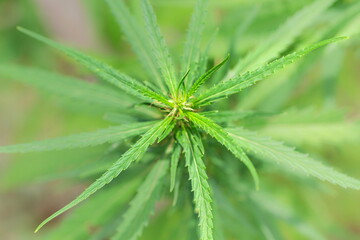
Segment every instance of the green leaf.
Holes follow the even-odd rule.
[[[127,169],[131,164],[133,162],[140,159],[145,153],[149,146],[153,144],[157,139],[157,138],[163,134],[164,129],[173,121],[173,117],[167,117],[162,121],[157,124],[147,131],[131,148],[127,151],[99,178],[93,183],[83,192],[74,200],[61,209],[56,212],[46,219],[39,225],[35,231],[36,232],[41,228],[47,223],[56,217],[68,210],[77,205],[83,201],[110,182],[116,177],[123,171]]]
[[[99,167],[103,167],[106,163],[108,168],[111,164],[106,159],[102,159],[102,152],[105,147],[92,147],[94,148],[72,150],[66,151],[60,153],[56,152],[52,152],[32,153],[24,155],[12,156],[12,160],[0,176],[0,192],[5,190],[6,191],[28,186],[33,184],[66,179],[79,179],[80,176],[95,165],[94,162],[98,163]],[[102,173],[106,168],[105,169],[97,171],[96,174]],[[0,158],[3,159],[3,156],[0,152]]]
[[[147,225],[149,217],[153,212],[155,207],[155,203],[159,200],[161,191],[163,186],[163,178],[167,172],[168,168],[168,160],[162,160],[157,162],[148,175],[141,186],[139,187],[138,192],[134,199],[130,202],[130,207],[124,215],[124,218],[119,227],[116,234],[110,239],[115,240],[120,240],[124,239],[131,240],[136,240],[142,234],[143,228]]]
[[[185,84],[184,82],[186,78],[190,72],[190,70],[188,70],[178,84],[177,91],[176,91],[179,95],[179,91],[182,86],[183,91],[184,89],[185,91]]]
[[[339,46],[333,47],[329,46],[314,54],[287,71],[283,74],[279,75],[269,81],[264,82],[251,89],[246,95],[246,101],[239,102],[239,107],[242,109],[254,109],[256,106],[258,109],[277,110],[289,100],[296,89],[305,77],[303,76],[308,73],[310,69],[316,68],[317,61],[321,61],[325,71],[320,75],[327,76],[328,73],[333,74],[338,70],[342,62],[342,56],[345,52],[343,46]],[[349,23],[360,11],[360,4],[353,4],[343,11],[339,11],[338,14],[334,15],[326,28],[319,29],[310,37],[316,41],[333,37],[343,31]],[[335,89],[331,84],[324,83],[324,90]],[[334,81],[338,78],[328,78]],[[348,32],[347,35],[352,36]],[[301,40],[301,45],[304,43]]]
[[[183,73],[190,69],[190,75],[185,82],[185,86],[191,86],[194,79],[198,78],[199,70],[200,66],[201,51],[200,53],[201,45],[201,41],[205,24],[207,12],[208,0],[197,0],[194,11],[192,16],[187,34],[186,39],[182,61],[182,71]]]
[[[123,0],[106,0],[111,10],[126,37],[128,41],[131,45],[133,50],[137,55],[144,67],[150,74],[150,79],[154,79],[157,84],[161,89],[163,93],[166,93],[166,89],[164,84],[163,79],[156,63],[154,59],[153,53],[151,52],[149,40],[143,36],[144,29],[136,20],[129,10],[125,4]]]
[[[171,159],[170,176],[170,192],[172,192],[174,190],[176,181],[176,173],[181,153],[181,149],[180,145],[176,145],[171,155]]]
[[[175,70],[172,59],[171,60],[170,54],[164,39],[160,31],[154,11],[148,0],[142,0],[142,5],[143,13],[142,11],[144,17],[146,30],[151,43],[151,50],[153,51],[153,55],[158,67],[159,68],[166,83],[172,95],[175,97],[177,84]]]
[[[250,109],[254,109],[268,111],[275,111],[280,109],[278,106],[286,103],[292,95],[297,86],[304,80],[304,75],[308,72],[310,67],[313,67],[317,58],[326,48],[323,48],[320,52],[320,50],[308,57],[300,61],[296,64],[294,64],[277,74],[270,76],[268,80],[260,83],[250,89],[246,95],[246,101],[239,101],[238,108],[245,110]],[[239,98],[242,98],[241,93]]]
[[[218,123],[229,123],[233,121],[236,121],[246,119],[251,119],[260,116],[269,116],[274,115],[270,113],[251,111],[245,111],[241,110],[235,111],[218,111],[214,111],[202,112],[202,115],[209,118]]]
[[[145,132],[150,128],[155,125],[156,122],[146,122],[144,123],[138,123],[130,124],[123,126],[112,127],[104,129],[98,130],[94,132],[83,133],[74,135],[41,141],[29,143],[15,145],[5,146],[0,146],[0,153],[16,153],[35,152],[50,151],[54,150],[71,149],[87,147],[94,146],[106,143],[114,143],[125,139],[131,137],[139,135]]]
[[[347,39],[347,37],[336,37],[316,43],[307,47],[302,50],[287,55],[268,64],[258,68],[254,70],[235,77],[227,81],[223,81],[218,84],[214,86],[194,100],[194,104],[198,106],[202,106],[226,97],[229,95],[237,93],[248,87],[252,86],[259,81],[267,77],[272,75],[276,72],[288,65],[301,58],[305,56],[311,52],[319,48],[328,44],[342,40]]]
[[[357,122],[351,122],[344,119],[344,114],[338,111],[330,110],[322,110],[309,108],[301,110],[291,109],[279,115],[271,117],[267,125],[259,129],[259,133],[281,140],[297,145],[320,146],[325,144],[340,145],[351,143],[357,143],[360,139],[360,124]]]
[[[232,71],[229,73],[228,78],[229,78],[245,70],[252,70],[260,64],[266,63],[272,59],[279,57],[280,53],[284,51],[296,38],[302,34],[306,28],[313,25],[322,13],[333,4],[337,0],[319,0],[310,4],[299,11],[294,15],[290,18],[280,27],[267,39],[263,43],[256,47],[254,51],[250,52],[250,54],[243,59],[239,61]]]
[[[211,203],[212,201],[205,164],[203,163],[202,159],[204,152],[201,139],[199,135],[194,128],[190,133],[190,130],[183,128],[178,139],[184,150],[186,160],[190,179],[191,180],[192,190],[194,193],[195,212],[197,212],[199,217],[200,236],[200,240],[213,240],[213,216]]]
[[[163,132],[158,138],[157,143],[159,143],[167,137],[172,131],[175,126],[176,122],[174,121],[171,122],[164,128]]]
[[[250,172],[254,180],[256,188],[257,190],[259,187],[259,178],[256,170],[254,166],[245,153],[240,145],[236,143],[222,127],[218,125],[210,119],[207,118],[199,114],[192,112],[187,112],[186,115],[190,120],[192,122],[199,128],[203,130],[218,141],[220,143],[226,147],[233,155],[243,162]]]
[[[108,87],[102,86],[98,84],[92,84],[79,79],[54,73],[40,69],[11,64],[0,64],[0,77],[6,78],[28,84],[50,93],[75,102],[79,101],[93,106],[96,105],[104,109],[111,110],[115,110],[124,109],[129,106],[132,102],[128,97]]]
[[[111,67],[104,63],[94,58],[88,56],[80,52],[64,46],[33,32],[23,28],[19,27],[18,30],[48,45],[53,47],[64,53],[70,57],[74,59],[95,73],[101,78],[106,81],[122,89],[127,93],[146,101],[152,103],[156,105],[157,104],[154,100],[160,102],[169,106],[172,106],[165,97],[151,90],[130,77],[124,74],[117,71]]]
[[[274,162],[280,164],[284,167],[297,173],[313,176],[320,179],[340,186],[345,188],[360,189],[360,181],[350,177],[322,164],[323,163],[311,159],[308,155],[298,152],[292,148],[285,145],[281,142],[276,141],[269,138],[260,136],[250,131],[237,128],[228,129],[229,134],[235,139],[237,143],[247,150],[260,157],[265,161]]]
[[[202,85],[220,68],[228,61],[229,57],[229,54],[224,60],[217,65],[213,67],[204,74],[198,79],[196,81],[186,95],[191,96],[196,93],[196,92],[200,87]]]
[[[141,184],[143,180],[141,175],[139,175],[130,179],[126,179],[120,183],[117,183],[101,192],[89,199],[87,203],[76,209],[73,213],[69,215],[55,228],[44,238],[51,240],[63,240],[65,235],[67,240],[73,240],[90,239],[93,234],[89,229],[89,226],[105,228],[111,220],[117,217],[119,212],[126,207],[127,204],[136,191],[137,187]]]

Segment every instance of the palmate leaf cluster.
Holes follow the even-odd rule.
[[[65,233],[68,239],[139,239],[156,209],[160,219],[171,216],[171,222],[180,221],[185,230],[177,233],[175,239],[237,239],[245,234],[250,239],[259,239],[259,234],[266,239],[277,239],[280,235],[269,219],[276,218],[287,222],[304,235],[313,239],[323,239],[315,230],[303,223],[290,211],[280,211],[275,199],[271,200],[273,205],[266,204],[263,199],[272,199],[267,193],[261,191],[262,182],[266,181],[261,175],[262,166],[272,165],[282,172],[302,178],[309,176],[347,188],[360,189],[360,181],[350,177],[334,169],[291,146],[306,143],[338,143],[332,135],[351,141],[358,141],[359,124],[346,122],[336,114],[321,114],[317,117],[311,109],[303,111],[291,110],[285,113],[243,110],[242,104],[256,105],[265,89],[257,88],[244,96],[239,94],[244,90],[249,91],[250,87],[309,55],[313,56],[325,46],[348,38],[332,36],[345,20],[350,22],[353,13],[344,16],[317,39],[286,54],[283,52],[336,0],[318,0],[299,11],[257,48],[242,59],[234,59],[228,55],[219,63],[209,67],[208,49],[202,49],[204,27],[206,20],[208,0],[197,0],[188,30],[180,65],[174,60],[161,32],[153,8],[148,0],[141,0],[143,21],[139,21],[131,12],[123,0],[106,0],[116,19],[147,74],[146,81],[139,80],[119,71],[103,62],[76,50],[69,48],[24,28],[19,28],[20,31],[62,52],[95,74],[110,85],[90,84],[74,78],[35,68],[3,63],[0,67],[0,76],[32,85],[65,99],[84,103],[100,109],[107,114],[104,118],[121,125],[75,135],[24,144],[0,147],[0,153],[35,152],[81,148],[111,143],[109,150],[116,157],[113,162],[97,166],[92,171],[96,173],[105,166],[107,170],[90,185],[74,200],[47,218],[38,226],[37,231],[50,221],[87,199],[87,203],[78,208],[50,235],[48,239],[61,239]],[[75,226],[85,224],[91,218],[91,223],[101,226],[100,230],[90,236],[83,228]],[[240,108],[231,108],[232,101],[240,95]],[[118,148],[124,141],[131,142],[129,148],[123,152]],[[246,232],[238,232],[233,222],[246,226]],[[247,96],[257,96],[257,100],[246,102]],[[231,195],[246,199],[239,204]],[[242,211],[251,213],[251,217],[241,215]],[[274,139],[283,139],[291,144],[287,144]],[[249,171],[249,175],[243,170],[244,166]],[[169,225],[169,232],[176,231]],[[114,184],[109,184],[116,179],[120,180]],[[248,181],[250,175],[253,185]],[[249,15],[249,21],[255,17]],[[264,227],[258,231],[257,226]]]

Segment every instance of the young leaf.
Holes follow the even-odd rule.
[[[176,174],[177,168],[181,153],[181,149],[180,145],[176,145],[173,152],[172,151],[171,160],[170,177],[170,192],[172,192],[174,190],[176,181]]]
[[[360,189],[360,181],[350,177],[335,170],[334,169],[324,165],[320,162],[313,160],[309,156],[296,151],[292,148],[284,145],[283,143],[273,140],[270,138],[259,136],[253,132],[238,128],[228,129],[229,135],[241,146],[266,161],[272,161],[282,165],[290,170],[295,172],[313,176],[325,181],[335,184],[345,188]]]
[[[169,51],[162,35],[158,26],[156,16],[153,9],[148,0],[142,0],[142,5],[144,20],[145,20],[146,30],[151,43],[151,48],[154,53],[155,59],[156,62],[172,95],[174,96],[176,94],[176,90],[177,84],[175,71],[174,67]]]
[[[195,205],[199,218],[200,236],[200,240],[213,240],[213,216],[211,204],[212,200],[210,192],[210,187],[208,182],[208,178],[206,172],[206,167],[202,160],[204,152],[201,139],[198,133],[194,132],[195,130],[190,132],[189,130],[184,127],[180,133],[180,135],[178,139],[184,150],[186,160],[190,179],[191,180],[192,190],[194,193],[194,201]]]
[[[213,73],[214,73],[226,63],[229,58],[229,54],[224,60],[217,65],[213,67],[208,71],[204,74],[198,79],[196,81],[186,95],[191,96],[196,93],[196,92],[200,87],[202,85],[211,77]]]
[[[74,59],[95,73],[101,78],[106,81],[122,89],[127,93],[146,101],[154,104],[158,104],[154,100],[158,101],[169,106],[172,106],[165,97],[151,90],[130,77],[124,74],[117,71],[111,67],[104,63],[98,60],[88,56],[80,52],[64,46],[33,32],[23,28],[19,27],[18,30],[38,40],[55,48],[64,53],[70,57]]]
[[[144,154],[150,145],[151,145],[156,141],[158,137],[162,135],[164,130],[173,121],[173,117],[167,117],[162,121],[157,124],[147,131],[131,148],[127,151],[99,178],[93,183],[83,192],[74,200],[61,209],[56,212],[46,219],[39,225],[35,231],[36,232],[40,229],[47,223],[56,217],[68,210],[77,205],[83,201],[110,182],[116,177],[123,171],[127,169],[131,164],[133,162],[141,158]]]
[[[104,109],[110,110],[114,110],[124,109],[133,102],[126,96],[108,87],[102,86],[98,84],[91,84],[75,78],[54,73],[40,69],[11,64],[1,64],[0,69],[0,76],[2,77],[32,85],[49,93],[58,95],[62,98],[77,102],[79,101],[87,104],[96,105]]]
[[[128,41],[131,45],[133,50],[137,55],[144,67],[151,74],[150,79],[154,79],[157,84],[161,89],[164,94],[166,92],[166,88],[164,84],[163,79],[154,58],[153,54],[150,49],[151,43],[149,43],[148,39],[143,37],[144,29],[139,24],[126,6],[123,0],[106,0],[112,12],[125,35]]]
[[[124,218],[119,227],[116,234],[111,238],[114,240],[120,239],[135,240],[142,234],[143,228],[147,225],[149,217],[153,213],[156,201],[160,198],[160,194],[163,186],[163,182],[162,179],[167,172],[168,168],[168,160],[162,160],[157,162],[142,184],[139,188],[137,194],[130,204],[130,208],[126,212],[124,215]]]
[[[185,90],[185,84],[184,82],[187,76],[189,75],[190,71],[191,70],[188,70],[178,84],[177,91],[176,91],[178,95],[179,93],[179,91],[182,86],[183,90]]]
[[[144,123],[138,123],[130,124],[123,126],[112,127],[104,129],[98,130],[94,132],[83,133],[74,135],[41,141],[29,143],[15,145],[5,146],[0,146],[0,153],[15,153],[38,152],[57,150],[71,149],[87,147],[94,146],[106,143],[112,143],[120,141],[130,137],[136,136],[141,134],[145,132],[150,128],[154,126],[156,122],[146,122]]]
[[[194,104],[198,106],[202,106],[226,97],[229,95],[237,93],[244,89],[253,85],[259,81],[273,74],[288,65],[301,58],[305,56],[311,52],[321,47],[331,43],[345,39],[348,37],[336,37],[316,43],[307,47],[302,50],[293,53],[285,56],[257,69],[235,77],[227,81],[223,81],[218,84],[214,86],[194,100]]]
[[[337,0],[318,0],[300,10],[293,16],[289,19],[279,28],[267,39],[263,43],[258,46],[247,56],[243,60],[239,61],[232,71],[229,73],[228,78],[229,78],[245,70],[252,70],[260,64],[266,63],[272,59],[279,57],[279,54],[285,50],[296,38],[303,33],[306,28],[314,24],[315,20],[328,8]]]
[[[252,163],[247,156],[240,145],[235,142],[224,129],[211,120],[197,113],[191,112],[187,112],[186,115],[190,120],[192,122],[199,128],[203,130],[218,141],[220,143],[226,147],[235,157],[242,161],[249,170],[254,180],[256,188],[257,190],[259,187],[259,178],[256,170]]]
[[[182,73],[190,69],[191,73],[185,82],[185,86],[191,86],[193,81],[199,77],[198,74],[200,66],[199,67],[201,57],[200,53],[201,43],[202,36],[207,13],[208,0],[197,0],[195,7],[194,12],[192,16],[187,34],[184,48],[184,52],[182,64]]]

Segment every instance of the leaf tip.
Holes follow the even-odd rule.
[[[27,34],[25,35],[30,35],[31,37],[32,32],[29,30],[23,27],[19,26],[17,26],[16,29],[22,33]]]
[[[26,29],[20,26],[16,26],[16,30],[20,31],[21,32],[22,32]]]
[[[338,39],[336,40],[345,40],[351,38],[348,36],[341,36],[336,38]]]
[[[41,229],[41,225],[40,225],[35,229],[34,233],[36,233]]]
[[[341,36],[333,38],[334,43],[335,42],[349,39],[351,37],[347,36]]]

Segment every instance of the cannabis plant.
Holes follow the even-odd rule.
[[[89,83],[73,78],[34,68],[8,64],[0,66],[0,76],[25,82],[75,102],[83,102],[107,112],[106,119],[120,125],[76,135],[17,145],[0,147],[0,153],[22,153],[81,148],[111,143],[105,154],[115,161],[109,166],[105,160],[89,170],[93,173],[108,169],[71,202],[47,218],[36,228],[35,233],[50,221],[89,198],[89,202],[73,213],[60,227],[58,237],[67,239],[67,230],[91,220],[93,225],[102,227],[91,239],[102,239],[110,236],[114,239],[129,240],[139,238],[153,213],[161,214],[164,208],[172,214],[172,227],[164,221],[156,229],[167,228],[174,233],[173,239],[238,239],[246,233],[246,239],[258,239],[256,228],[265,235],[266,231],[262,227],[267,226],[267,215],[259,216],[258,209],[268,205],[267,213],[276,205],[271,195],[261,191],[263,182],[259,180],[259,172],[273,165],[284,174],[305,180],[309,176],[346,188],[360,189],[360,181],[343,174],[284,143],[262,135],[262,132],[271,131],[271,124],[290,118],[297,119],[302,114],[294,110],[285,114],[260,111],[247,111],[234,107],[234,103],[246,104],[249,88],[318,49],[348,38],[328,36],[333,32],[323,32],[319,37],[333,37],[304,46],[288,54],[283,54],[305,28],[311,25],[314,19],[333,4],[335,0],[319,0],[299,11],[260,46],[253,50],[243,59],[234,59],[231,53],[224,53],[224,59],[217,64],[210,65],[209,50],[212,40],[207,48],[202,48],[202,35],[206,18],[207,0],[198,0],[190,23],[182,56],[179,64],[173,59],[160,31],[154,11],[148,0],[141,0],[143,21],[138,21],[122,0],[106,0],[127,39],[140,60],[147,77],[143,79],[136,79],[88,55],[60,44],[22,27],[18,30],[62,52],[87,68],[112,87],[96,83]],[[235,227],[226,228],[231,218],[239,225],[243,224],[250,227],[241,234]],[[310,238],[317,235],[304,226],[292,223]],[[120,181],[97,192],[120,176]],[[137,191],[127,208],[127,199],[132,196],[134,187]],[[80,233],[73,239],[90,239]],[[286,135],[286,130],[279,129],[273,132]],[[128,142],[132,145],[125,151],[121,151]],[[269,127],[264,129],[261,122],[267,122]],[[315,111],[311,110],[304,115],[314,115]],[[292,217],[281,215],[290,222]],[[241,219],[242,211],[249,213]],[[197,220],[195,225],[192,220],[194,214]],[[247,94],[239,95],[244,89]],[[289,136],[296,140],[298,136]]]

